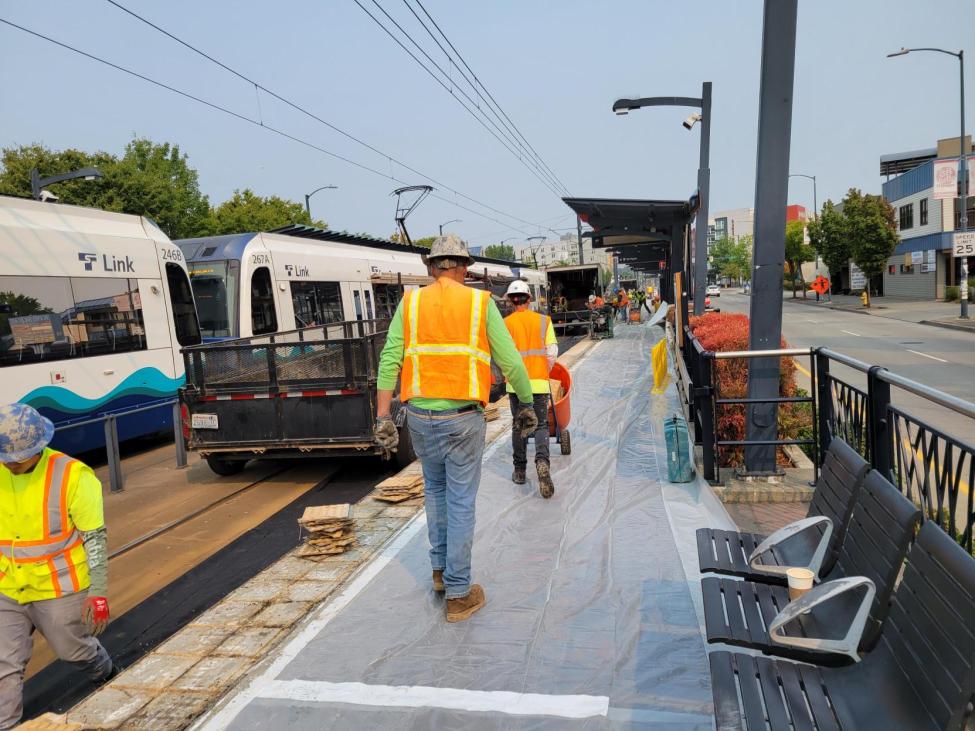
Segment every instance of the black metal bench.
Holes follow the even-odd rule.
[[[710,654],[711,677],[717,729],[781,730],[892,731],[961,731],[970,722],[975,687],[975,560],[932,521],[925,521],[908,555],[903,578],[892,597],[890,609],[875,647],[860,663],[843,667],[820,667],[793,663],[789,661],[723,651]]]
[[[843,665],[858,660],[858,651],[867,651],[873,646],[885,618],[896,579],[921,518],[921,511],[875,469],[868,474],[858,494],[846,534],[832,570],[823,578],[823,582],[855,577],[868,577],[874,588],[872,599],[867,603],[868,584],[861,582],[812,611],[782,625],[778,632],[799,642],[784,645],[770,639],[769,630],[789,602],[788,591],[785,586],[715,577],[701,579],[708,641],[752,648],[766,653],[827,665]],[[837,627],[850,626],[850,640],[841,645],[834,637]],[[862,626],[853,626],[853,619],[859,615],[865,603],[869,606]],[[814,649],[823,637],[831,638],[824,646],[833,652]]]
[[[806,518],[782,529],[768,538],[754,534],[703,528],[696,532],[700,571],[737,576],[785,585],[785,568],[792,566],[808,567],[820,575],[831,570],[843,539],[857,493],[870,466],[863,458],[841,439],[833,439],[827,452]],[[763,545],[765,541],[771,542],[766,551]]]

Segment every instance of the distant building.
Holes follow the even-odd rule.
[[[953,197],[935,200],[935,169],[943,160],[957,160],[959,149],[958,137],[939,140],[936,148],[882,156],[880,173],[889,177],[882,187],[884,197],[893,207],[900,240],[883,276],[883,293],[888,296],[940,299],[945,296],[945,287],[958,285],[960,281],[960,259],[953,258],[952,235],[959,225],[960,213],[960,183],[956,183]],[[975,198],[970,195],[967,202],[969,227],[975,226]],[[964,147],[970,155],[973,151],[971,136],[965,136]],[[969,157],[969,170],[975,163],[975,157]],[[969,260],[969,270],[974,262],[974,258]]]
[[[543,268],[560,264],[598,263],[609,267],[609,255],[604,249],[593,249],[592,238],[583,237],[583,250],[584,262],[579,262],[579,249],[577,235],[573,233],[568,233],[563,235],[558,239],[535,242],[531,245],[525,244],[516,251],[517,258],[524,263],[531,265],[537,260],[538,268]]]

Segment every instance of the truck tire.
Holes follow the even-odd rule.
[[[416,455],[412,444],[412,440],[409,428],[404,424],[399,430],[399,441],[397,450],[395,454],[396,463],[400,468],[404,468],[416,460]]]
[[[246,465],[247,459],[229,459],[215,455],[209,455],[206,459],[208,465],[213,472],[221,476],[230,476],[235,475],[242,471]]]

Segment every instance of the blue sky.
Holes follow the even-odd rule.
[[[692,110],[646,109],[618,118],[610,107],[617,96],[699,95],[702,80],[714,82],[712,145],[712,210],[753,205],[762,5],[758,0],[612,0],[600,3],[572,0],[468,2],[425,0],[425,6],[540,155],[575,196],[685,198],[695,186],[699,131],[686,132],[679,122]],[[439,190],[448,201],[427,199],[408,222],[414,237],[435,233],[438,222],[461,218],[447,228],[481,245],[575,225],[570,211],[401,50],[350,0],[254,2],[119,1],[269,88],[397,158],[505,214],[479,209],[494,221],[450,205],[455,195]],[[313,213],[335,228],[387,236],[394,230],[391,190],[399,185],[0,25],[0,82],[4,91],[0,145],[39,142],[49,146],[119,151],[133,135],[179,143],[199,172],[202,189],[217,203],[244,187],[297,200],[321,184],[339,185],[313,198]],[[878,157],[885,153],[933,146],[937,138],[958,134],[958,62],[937,53],[886,59],[885,54],[904,45],[974,49],[975,4],[967,0],[800,0],[791,170],[817,175],[819,200],[840,198],[850,186],[879,192]],[[257,100],[255,89],[101,0],[7,1],[0,16],[215,102],[410,183],[427,182],[267,97]],[[379,0],[389,12],[431,47],[401,0]],[[789,201],[812,206],[810,181],[793,179]]]

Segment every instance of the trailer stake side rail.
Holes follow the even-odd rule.
[[[357,320],[195,346],[182,349],[186,370],[186,385],[179,391],[188,448],[202,453],[216,472],[230,475],[252,457],[295,457],[311,455],[347,456],[380,454],[373,436],[379,357],[386,340],[388,320]],[[412,450],[406,443],[404,453],[399,459],[412,459]]]

